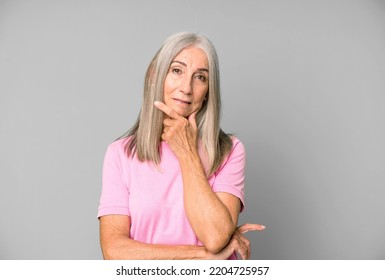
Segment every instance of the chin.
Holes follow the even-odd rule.
[[[171,107],[172,109],[180,115],[187,118],[190,114],[190,112],[187,112],[187,111],[180,108]]]
[[[188,118],[190,115],[190,113],[183,112],[179,112],[177,111],[178,114],[186,118]]]

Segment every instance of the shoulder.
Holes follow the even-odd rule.
[[[108,145],[108,149],[120,150],[125,148],[126,145],[130,138],[131,137],[123,137],[125,138],[121,138],[116,140]]]
[[[243,169],[245,165],[246,157],[245,147],[241,141],[236,137],[234,136],[230,136],[230,137],[232,141],[232,147],[228,154],[225,157],[222,163],[215,173],[216,174],[223,171],[223,169],[234,168],[239,169],[237,168]]]
[[[124,147],[130,139],[132,137],[123,137],[125,138],[120,138],[109,144],[108,147],[113,147],[115,149],[123,147],[124,149]]]
[[[237,154],[245,154],[246,151],[245,148],[244,144],[236,137],[232,135],[230,137],[232,141],[232,147],[230,152],[229,155],[230,157],[234,152],[237,156]]]
[[[116,140],[108,145],[106,153],[106,156],[120,158],[124,158],[126,154],[126,146],[129,140],[129,137],[124,137],[126,138],[123,138]]]

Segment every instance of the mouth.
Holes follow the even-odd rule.
[[[190,101],[178,99],[176,98],[172,98],[173,100],[179,103],[190,105],[192,103]]]

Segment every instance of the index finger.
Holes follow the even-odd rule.
[[[177,119],[181,117],[180,115],[171,108],[162,102],[158,101],[155,101],[154,104],[156,108],[160,110],[173,119]]]
[[[249,231],[258,230],[264,230],[266,227],[262,225],[258,224],[246,224],[239,226],[237,229],[237,231],[241,233],[241,234],[245,233]]]

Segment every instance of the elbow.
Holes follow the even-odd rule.
[[[216,254],[220,252],[228,243],[230,239],[231,238],[220,237],[216,237],[218,238],[211,238],[204,243],[206,249],[211,253]]]
[[[114,258],[113,255],[107,254],[103,254],[103,259],[106,260],[118,260],[118,258]]]
[[[131,247],[132,246],[127,246],[125,250],[125,248],[121,242],[117,241],[114,242],[109,242],[106,244],[102,244],[101,248],[102,250],[103,259],[106,260],[132,260],[136,259],[136,258],[135,254],[133,254],[135,250],[126,249]]]
[[[110,247],[112,246],[102,246],[102,251],[103,259],[106,260],[115,260],[119,259],[117,258],[115,253],[114,252],[113,248]]]
[[[120,250],[112,248],[110,248],[102,251],[104,261],[105,260],[121,260],[125,259],[127,260],[131,259],[131,258],[127,256],[123,257],[123,256],[120,251]]]
[[[102,250],[103,259],[106,260],[119,260],[123,259],[119,249],[112,243],[108,244],[102,244],[101,248]]]
[[[207,236],[206,241],[202,243],[204,243],[206,249],[210,252],[214,254],[219,253],[222,249],[226,247],[231,239],[232,235],[234,231],[232,228],[227,229],[229,230],[224,230],[215,234],[210,234],[210,236]]]
[[[217,244],[209,244],[205,245],[206,250],[213,254],[216,254],[220,252],[225,246],[221,245],[223,244],[215,243]]]

